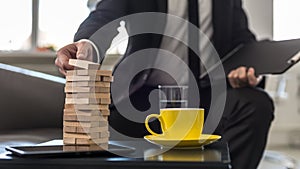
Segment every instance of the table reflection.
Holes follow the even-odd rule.
[[[195,149],[172,149],[168,150],[162,149],[149,149],[144,152],[144,160],[151,161],[192,161],[199,162],[206,161],[206,162],[210,161],[214,162],[221,161],[221,152],[216,150],[197,148]]]

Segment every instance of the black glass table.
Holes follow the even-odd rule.
[[[136,169],[173,169],[181,168],[190,169],[231,169],[230,160],[227,143],[220,141],[213,143],[202,148],[178,149],[163,149],[160,147],[144,141],[112,141],[113,143],[136,148],[135,151],[128,154],[111,156],[95,155],[90,156],[86,155],[61,156],[43,157],[17,157],[8,152],[0,154],[0,168],[3,169],[46,169],[50,168],[69,169],[112,169]]]

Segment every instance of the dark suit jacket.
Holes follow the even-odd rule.
[[[214,45],[221,58],[238,45],[242,43],[247,43],[255,40],[254,35],[249,30],[246,16],[243,9],[241,0],[213,0],[213,27],[214,31],[213,40]],[[121,17],[136,13],[149,12],[155,12],[166,13],[168,8],[167,0],[102,0],[97,6],[96,10],[92,12],[84,22],[80,26],[78,31],[75,36],[74,41],[76,41],[84,38],[87,39],[89,38],[95,41],[98,40],[91,37],[96,31],[112,21]],[[127,51],[124,58],[133,53],[140,50],[150,48],[159,48],[162,39],[162,35],[148,34],[141,34],[143,35],[130,36],[129,41]],[[131,128],[136,130],[126,133],[129,131],[124,131],[127,135],[131,135],[140,137],[145,133],[143,124],[136,125],[113,112],[114,117],[110,116],[111,121],[114,122],[113,126],[119,126],[119,130],[124,130],[124,122],[128,126],[132,126]],[[104,33],[101,37],[105,42],[98,46],[103,57],[104,51],[108,48],[112,39],[117,33],[118,24],[116,24],[115,32],[111,34]],[[144,71],[137,79],[139,80],[133,80],[131,90],[132,93],[145,84],[150,71]],[[126,80],[126,73],[130,72],[130,69],[135,66],[133,62],[132,65],[128,65],[124,70],[124,76],[118,77],[114,77],[117,83],[122,83],[121,77]],[[130,22],[126,24],[127,30],[130,35],[134,26]],[[122,94],[118,97],[125,97],[116,101],[114,99],[114,104],[120,103],[129,97]],[[160,25],[162,30],[164,30],[164,23],[155,24],[155,26]],[[112,89],[117,84],[113,82]],[[142,130],[138,130],[139,127]]]
[[[213,26],[214,32],[212,41],[221,58],[238,45],[244,43],[255,41],[255,37],[249,30],[246,16],[243,9],[241,0],[213,0],[213,8],[212,12],[213,18]],[[118,18],[132,14],[144,12],[155,12],[166,13],[168,8],[167,0],[103,0],[98,3],[97,7],[80,26],[78,31],[75,36],[74,40],[76,41],[84,38],[88,39],[99,29],[105,25]],[[125,57],[139,50],[150,48],[159,48],[162,39],[162,35],[146,34],[132,36],[129,37],[129,43]],[[103,53],[100,55],[104,56],[104,52],[110,45],[112,39],[117,33],[117,26],[116,24],[115,32],[108,35],[104,34],[105,37],[99,37],[106,42],[99,45],[100,51]],[[150,71],[146,71],[140,75],[140,78],[133,83],[133,91],[144,84]],[[130,36],[132,27],[129,26],[133,23],[127,23],[127,30]],[[129,68],[135,65],[127,66],[129,69],[123,71],[130,71]],[[164,26],[162,23],[161,27],[164,31]]]
[[[230,51],[236,46],[241,43],[245,43],[256,40],[255,38],[249,30],[246,16],[243,9],[241,0],[213,0],[213,26],[214,30],[213,41],[215,47],[221,57]],[[102,0],[97,6],[96,10],[92,12],[84,22],[80,26],[78,31],[75,36],[74,40],[76,41],[83,38],[88,38],[95,32],[104,25],[118,18],[131,14],[143,12],[158,12],[167,13],[167,0]],[[159,47],[160,43],[160,39],[156,39],[153,35],[146,36],[130,37],[127,54],[144,48],[155,47]],[[128,31],[130,35],[130,30],[128,30]],[[153,37],[156,41],[153,41]]]
[[[213,0],[213,27],[214,31],[213,38],[213,43],[221,58],[238,45],[242,43],[250,42],[255,40],[254,35],[249,30],[246,16],[243,9],[241,0]],[[88,39],[99,29],[108,23],[118,18],[135,13],[148,12],[158,12],[167,13],[167,0],[102,0],[97,6],[96,10],[92,12],[84,22],[80,26],[75,36],[74,40],[76,41],[84,38]],[[141,35],[130,37],[127,51],[125,57],[130,54],[141,49],[152,48],[159,48],[162,39],[160,35],[146,34],[148,35]],[[107,44],[101,46],[103,53],[106,48],[108,48],[111,41],[115,34],[104,38],[108,39]],[[128,31],[129,35],[131,31],[130,27],[130,23],[127,23]]]

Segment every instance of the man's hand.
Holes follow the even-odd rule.
[[[255,72],[254,68],[250,68],[248,69],[245,67],[240,67],[236,69],[231,71],[228,75],[228,78],[230,83],[233,88],[239,88],[249,86],[256,86],[259,82],[261,78],[262,77],[257,77],[255,76]]]
[[[67,63],[69,62],[69,59],[77,59],[93,61],[92,60],[94,50],[92,45],[89,42],[85,41],[79,41],[74,43],[73,43],[63,47],[64,48],[59,49],[57,53],[57,57],[55,61],[56,66],[58,67],[60,72],[65,75],[67,70],[71,70],[75,68]]]

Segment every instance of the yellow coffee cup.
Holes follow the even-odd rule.
[[[179,140],[188,139],[196,139],[200,138],[202,133],[204,121],[204,109],[200,108],[167,108],[165,109],[160,109],[160,114],[151,114],[146,117],[145,122],[146,129],[153,135],[162,135],[166,136],[167,138]],[[155,132],[150,128],[148,123],[151,118],[157,118],[160,122],[161,127],[162,131],[162,134],[159,134]]]

